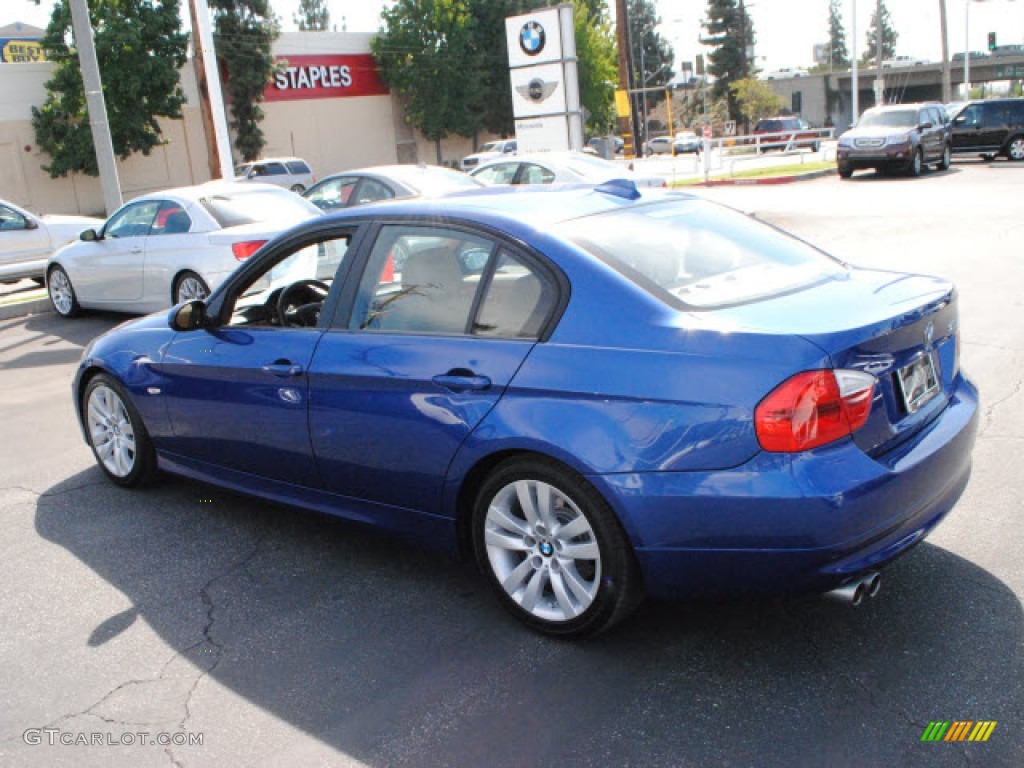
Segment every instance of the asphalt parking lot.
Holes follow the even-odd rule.
[[[0,321],[0,514],[5,522],[0,589],[0,766],[83,766],[367,765],[372,766],[1019,766],[1024,764],[1024,558],[1024,478],[1016,452],[1024,440],[1024,286],[1022,190],[1024,164],[967,160],[917,179],[857,174],[850,182],[831,177],[784,186],[716,188],[697,192],[756,213],[859,265],[945,275],[960,286],[963,367],[980,386],[984,410],[970,485],[958,506],[927,542],[885,570],[881,596],[857,609],[812,598],[712,604],[646,603],[628,623],[595,640],[575,645],[536,636],[507,616],[472,569],[336,520],[171,478],[144,492],[121,491],[104,479],[75,425],[68,387],[83,346],[124,318],[95,314],[70,322],[46,315]],[[933,721],[997,721],[985,743],[921,743],[924,729]]]

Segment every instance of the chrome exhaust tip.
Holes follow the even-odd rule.
[[[872,571],[846,584],[825,593],[823,597],[830,600],[847,603],[853,607],[859,606],[865,598],[873,598],[879,593],[881,586],[881,578],[878,572]]]

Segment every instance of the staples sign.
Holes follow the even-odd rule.
[[[294,55],[277,59],[284,67],[264,90],[266,102],[380,95],[387,95],[389,91],[382,81],[372,56],[368,54],[349,55]]]

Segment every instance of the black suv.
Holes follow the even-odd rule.
[[[952,142],[953,152],[959,154],[979,154],[989,160],[1000,154],[1016,161],[1024,160],[1024,98],[1007,98],[970,102],[957,113],[953,121]]]
[[[864,112],[855,126],[839,137],[837,153],[837,167],[840,177],[848,180],[856,169],[873,168],[880,171],[903,171],[912,176],[919,176],[925,164],[935,163],[940,170],[949,169],[951,154],[950,124],[941,104],[919,104],[877,106]]]

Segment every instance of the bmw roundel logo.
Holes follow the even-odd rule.
[[[519,40],[520,46],[523,52],[529,56],[537,56],[543,49],[546,42],[546,34],[543,27],[537,21],[529,21],[520,29]]]

